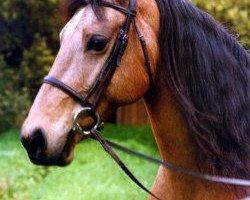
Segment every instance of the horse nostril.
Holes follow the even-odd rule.
[[[43,133],[42,129],[37,129],[31,133],[30,137],[26,138],[22,137],[21,140],[21,141],[23,145],[26,149],[31,159],[37,160],[38,159],[43,156],[43,157],[45,156],[46,146],[46,140]]]

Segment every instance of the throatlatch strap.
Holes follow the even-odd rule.
[[[95,129],[92,129],[91,132],[91,137],[96,140],[101,144],[104,149],[113,159],[120,167],[133,182],[137,185],[143,190],[158,200],[164,200],[158,197],[154,194],[141,183],[132,173],[121,160],[113,150],[112,148],[106,140],[100,133],[100,132]]]

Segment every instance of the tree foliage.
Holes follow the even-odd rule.
[[[33,0],[2,0],[0,3],[0,90],[0,131],[12,127],[18,127],[21,123],[30,104],[33,100],[41,83],[42,77],[47,73],[53,61],[58,48],[58,34],[60,26],[59,20],[57,16],[59,5],[62,0],[45,0],[41,1]],[[212,15],[225,26],[229,27],[230,31],[236,35],[239,33],[239,38],[246,47],[250,49],[250,22],[249,18],[250,6],[250,0],[192,0],[192,2]]]
[[[59,0],[45,0],[41,1],[33,0],[5,0],[0,2],[0,56],[0,132],[11,127],[13,128],[20,126],[29,107],[41,83],[42,78],[48,71],[54,59],[53,53],[55,53],[58,47],[58,35],[59,23],[56,15],[59,5]]]
[[[51,17],[56,13],[58,6],[59,0],[45,0],[41,1],[31,0],[5,0],[0,2],[0,6],[1,10],[0,17],[1,36],[0,43],[0,53],[4,55],[5,62],[11,66],[15,66],[19,67],[22,61],[23,57],[23,51],[30,48],[34,42],[34,36],[38,34],[45,37],[48,43],[52,49],[56,48],[58,23],[55,22],[55,17]]]
[[[226,27],[229,28],[230,32],[231,32],[238,37],[241,42],[246,48],[250,48],[250,1],[248,0],[205,0],[207,1],[201,0],[192,0],[193,3],[199,7],[206,11],[212,15],[221,23]]]
[[[51,50],[48,46],[46,42],[46,38],[40,36],[40,35],[36,34],[35,36],[33,45],[31,46],[29,50],[24,50],[23,56],[23,60],[20,67],[19,72],[20,84],[25,87],[30,89],[29,90],[29,94],[31,98],[35,97],[37,90],[40,86],[43,78],[45,74],[47,74],[53,63],[54,59],[54,55],[53,55]]]
[[[9,68],[8,68],[4,62],[2,57],[0,57],[0,92],[1,90],[0,97],[0,132],[11,127],[17,127],[22,122],[27,110],[30,104],[30,100],[27,92],[29,90],[25,87],[20,88],[18,82],[19,84],[19,78],[17,73],[18,72]]]

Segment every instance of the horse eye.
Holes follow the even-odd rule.
[[[87,45],[86,50],[89,51],[91,50],[99,52],[105,49],[106,45],[107,45],[108,41],[107,39],[100,36],[94,35],[96,36],[92,36],[88,42]]]

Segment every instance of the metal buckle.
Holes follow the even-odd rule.
[[[116,65],[119,66],[121,61],[121,59],[124,53],[128,43],[128,37],[129,37],[127,33],[123,30],[121,29],[119,34],[118,39],[121,40],[120,48],[119,49],[117,58]]]
[[[73,130],[74,131],[76,131],[82,134],[87,135],[91,134],[91,131],[92,129],[99,130],[103,124],[101,121],[99,114],[97,112],[93,112],[91,108],[89,107],[85,107],[79,111],[74,115]],[[87,116],[92,118],[94,122],[94,124],[90,129],[86,130],[83,129],[81,125],[80,125],[78,121],[82,116]]]

